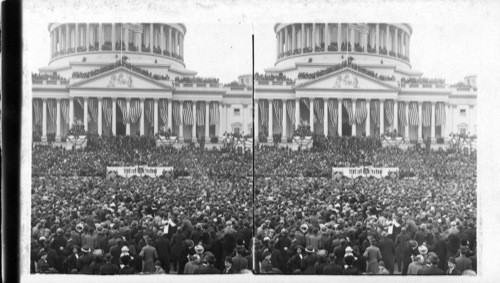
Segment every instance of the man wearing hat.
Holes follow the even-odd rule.
[[[460,256],[456,258],[456,267],[460,273],[468,269],[472,269],[472,261],[468,258],[466,256],[467,251],[468,253],[468,248],[464,246],[463,246],[459,248],[459,250]]]
[[[116,243],[114,246],[110,247],[109,252],[112,257],[112,259],[111,263],[117,265],[115,266],[120,267],[120,256],[122,252],[121,250],[123,246],[123,242],[122,238],[118,238],[116,239]]]
[[[368,265],[367,266],[367,273],[376,274],[379,272],[378,263],[382,258],[382,256],[379,248],[375,246],[376,241],[374,238],[370,238],[370,245],[365,251],[364,255],[363,255],[367,260]]]
[[[248,260],[244,257],[242,255],[245,251],[244,247],[240,246],[237,246],[235,250],[236,254],[232,259],[232,265],[236,273],[238,273],[242,270],[244,269],[248,269]]]
[[[418,271],[418,274],[421,275],[444,275],[445,273],[446,272],[442,270],[437,267],[439,260],[438,256],[433,253],[431,253],[428,258],[428,260],[431,265],[423,268]]]
[[[165,273],[169,273],[170,269],[168,268],[170,267],[171,249],[170,242],[165,236],[161,230],[159,230],[155,239],[154,247],[156,248],[158,255],[158,259],[161,263],[161,266]]]
[[[318,260],[318,257],[314,249],[310,244],[309,246],[307,246],[305,250],[306,254],[302,261],[301,266],[302,269],[304,274],[314,274],[316,273],[315,264]]]
[[[90,266],[93,260],[91,253],[90,247],[85,245],[86,246],[83,246],[81,250],[82,254],[78,259],[77,266],[79,269],[79,274],[92,274],[92,270],[91,270]]]
[[[446,275],[461,275],[461,273],[456,267],[456,259],[454,257],[450,257],[448,260],[448,268],[446,272]]]
[[[114,275],[119,273],[119,267],[111,263],[112,257],[109,253],[105,255],[105,262],[100,268],[99,274],[102,275]]]
[[[104,258],[103,260],[104,255],[103,250],[99,249],[95,249],[93,252],[94,257],[94,261],[91,263],[90,267],[92,271],[92,274],[97,275],[95,274],[99,274],[100,268],[103,264],[104,266]]]
[[[223,271],[223,274],[233,274],[238,273],[233,267],[232,257],[228,256],[225,259],[224,264],[225,262],[225,267]]]
[[[395,246],[393,240],[387,236],[388,234],[387,232],[383,231],[381,234],[381,238],[378,244],[382,257],[382,259],[385,265],[385,267],[389,272],[391,275],[394,274],[394,262]]]
[[[43,249],[39,252],[39,256],[40,258],[37,263],[37,273],[45,273],[49,270],[49,266],[47,262],[47,251],[44,249]]]

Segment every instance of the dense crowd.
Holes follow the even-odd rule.
[[[72,150],[42,146],[34,146],[32,156],[31,273],[128,274],[148,274],[177,273],[181,274],[244,273],[252,269],[251,251],[252,233],[252,155],[238,153],[228,149],[217,150],[156,148],[153,139],[142,137],[105,137],[90,136],[86,149]],[[132,166],[136,165],[161,166],[174,166],[174,172],[158,178],[140,177],[124,178],[106,175],[105,166]]]
[[[309,150],[292,151],[285,148],[265,147],[255,150],[255,162],[254,215],[257,228],[255,236],[256,270],[261,273],[306,274],[409,274],[473,274],[477,271],[476,242],[476,208],[477,203],[476,156],[474,152],[470,155],[450,150],[432,150],[416,147],[406,149],[382,147],[380,141],[372,138],[352,138],[332,137],[315,141],[314,147]],[[331,175],[332,167],[352,167],[357,166],[400,167],[399,177],[382,179],[370,178],[349,179]]]

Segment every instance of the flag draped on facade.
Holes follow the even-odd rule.
[[[90,113],[93,119],[96,124],[98,123],[98,109],[97,105],[94,104],[94,99],[89,98],[89,107]],[[96,100],[95,102],[97,102]]]
[[[423,103],[422,110],[422,123],[424,127],[430,127],[431,125],[431,105],[428,103]]]
[[[197,103],[197,122],[197,126],[204,126],[205,124],[205,110],[206,112],[205,106],[205,102],[201,102]]]
[[[389,125],[393,125],[394,111],[394,105],[393,100],[386,100],[384,105],[384,109],[385,115],[387,119]]]
[[[317,118],[317,121],[322,124],[324,123],[324,108],[320,106],[319,100],[317,99],[315,100],[314,101],[314,106],[315,114],[315,118]]]
[[[338,100],[334,100],[336,101],[330,99],[329,101],[328,99],[328,112],[330,117],[329,118],[333,125],[337,125],[338,121]]]
[[[65,100],[61,100],[61,111],[63,119],[65,123],[69,124],[69,101]]]
[[[167,101],[163,100],[159,100],[161,101],[160,106],[160,115],[161,119],[165,125],[168,123],[168,105]]]
[[[280,101],[278,100],[273,100],[274,117],[276,121],[273,123],[275,123],[280,127],[282,126],[282,122],[283,112],[281,107],[280,106]]]
[[[397,102],[399,103],[398,108],[399,119],[398,120],[400,125],[404,127],[407,125],[406,116],[405,102]]]
[[[54,100],[50,99],[47,100],[47,105],[50,118],[50,122],[51,121],[54,126],[56,122],[56,116],[57,112],[56,112],[57,110],[55,105]]]
[[[262,125],[266,126],[268,123],[268,109],[266,106],[266,102],[263,100],[259,100],[259,108],[260,112],[261,124]]]
[[[410,125],[415,126],[419,125],[419,118],[418,107],[417,102],[411,102],[410,104],[409,115],[409,119]]]
[[[291,124],[296,125],[295,116],[295,102],[291,100],[287,100],[287,105],[286,107],[288,116],[291,122]]]
[[[365,119],[367,115],[366,108],[366,101],[362,100],[363,101],[357,101],[356,104],[356,120],[357,124],[361,124]]]
[[[176,101],[174,101],[172,107],[173,117],[173,124],[177,126],[182,124],[182,122],[181,118],[182,118],[180,114],[180,102]]]
[[[122,117],[123,117],[122,123],[125,125],[129,123],[130,123],[129,112],[127,109],[126,101],[121,99],[118,99],[117,101],[117,105],[118,105],[122,113]]]
[[[131,99],[130,105],[129,120],[131,124],[135,123],[141,118],[142,114],[141,108],[140,105],[140,100],[136,99],[132,100]]]
[[[142,25],[143,24],[137,24],[125,23],[121,25],[124,30],[130,30],[134,32],[135,33],[143,33],[144,29]]]
[[[355,122],[355,118],[353,114],[352,102],[350,101],[345,101],[344,100],[343,105],[346,109],[348,114],[349,124],[349,125],[353,125],[356,121]]]
[[[209,108],[210,112],[209,119],[209,124],[212,125],[218,125],[219,123],[220,116],[219,109],[219,103],[217,102],[210,102]]]
[[[193,114],[193,105],[191,101],[187,101],[184,106],[183,109],[183,119],[184,125],[193,125],[194,121]]]
[[[379,104],[381,104],[377,101],[372,101],[370,106],[371,110],[371,116],[373,121],[376,126],[378,126],[380,121],[379,108]]]
[[[149,99],[145,105],[145,115],[149,122],[152,127],[154,124],[154,101],[150,100]]]
[[[438,103],[436,109],[436,126],[440,126],[445,125],[446,118],[445,107],[444,103]]]

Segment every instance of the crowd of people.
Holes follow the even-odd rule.
[[[208,274],[243,273],[252,271],[251,249],[253,220],[252,215],[252,154],[239,153],[230,149],[208,150],[193,148],[176,149],[155,147],[154,139],[145,137],[105,137],[89,136],[86,149],[70,150],[55,147],[34,145],[32,152],[31,255],[30,265],[31,273],[99,274],[160,274],[167,273]],[[174,174],[166,174],[158,178],[140,177],[124,178],[106,174],[106,166],[132,166],[137,165],[160,166],[174,166]]]
[[[466,154],[451,150],[435,150],[417,147],[405,149],[394,147],[383,147],[378,139],[367,137],[331,137],[316,141],[312,149],[295,151],[286,148],[264,147],[255,150],[255,161],[254,216],[256,227],[255,236],[256,272],[270,274],[401,274],[406,275],[429,274],[469,275],[477,272],[476,242],[477,208],[476,153]],[[332,167],[355,167],[359,166],[390,167],[400,167],[400,174],[395,178],[368,178],[350,179],[332,175]]]

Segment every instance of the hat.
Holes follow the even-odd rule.
[[[265,258],[270,255],[271,255],[271,251],[270,253],[267,249],[263,254],[262,257]]]
[[[305,251],[308,253],[313,253],[314,252],[314,248],[310,245],[306,247]]]
[[[348,246],[347,246],[345,250],[346,253],[352,253],[353,251],[352,247]]]
[[[202,245],[196,245],[195,248],[194,247],[196,253],[203,253],[204,251],[204,249]]]
[[[304,232],[308,230],[308,225],[306,224],[302,224],[300,228],[300,230]]]
[[[46,239],[46,237],[45,236],[41,236],[40,238],[39,236],[39,241],[45,241]]]
[[[225,262],[231,263],[232,265],[233,261],[232,263],[232,258],[230,256],[226,256],[225,258]]]
[[[273,267],[270,261],[267,261],[262,263],[261,270],[264,272],[268,272],[272,271]]]
[[[89,253],[90,251],[90,250],[89,246],[85,245],[83,246],[81,251],[85,253]]]
[[[266,236],[263,238],[263,240],[264,242],[269,241],[270,241],[270,237]]]
[[[104,254],[102,249],[98,249],[94,250],[93,254],[98,257],[102,257],[103,255]]]
[[[439,258],[435,255],[430,255],[428,259],[431,264],[437,264],[439,262]]]
[[[156,265],[154,266],[161,266],[161,262],[158,260],[156,260],[154,264]]]
[[[64,233],[63,229],[59,228],[56,230],[56,232],[58,235],[62,235]]]
[[[123,246],[121,249],[122,254],[124,252],[129,252],[129,248],[127,246]]]
[[[79,231],[83,230],[84,227],[82,223],[80,223],[76,225],[76,230],[80,230]]]
[[[317,254],[318,256],[324,258],[325,256],[326,258],[328,254],[326,250],[322,249],[318,251]]]
[[[426,254],[428,251],[427,247],[423,245],[422,245],[418,247],[418,251],[422,254]]]
[[[450,262],[454,264],[456,264],[456,259],[453,257],[449,257],[448,262]]]
[[[39,255],[40,257],[44,255],[47,255],[47,251],[45,249],[41,249],[39,252]]]
[[[227,222],[226,220],[226,225],[232,225],[232,221],[228,220]]]

